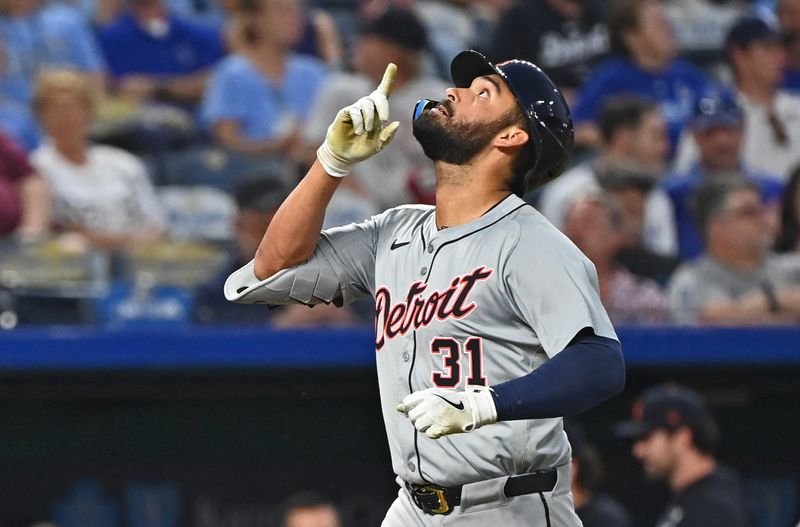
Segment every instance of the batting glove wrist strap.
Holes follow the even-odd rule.
[[[480,427],[497,422],[497,413],[493,397],[490,388],[482,386],[470,386],[466,391],[458,392],[436,388],[415,392],[405,397],[397,410],[407,415],[412,422],[416,429],[434,439],[453,433],[470,432]]]
[[[490,387],[477,386],[468,388],[467,395],[472,398],[474,403],[473,408],[473,419],[476,424],[475,428],[496,422],[498,417],[495,402]]]
[[[351,171],[354,164],[349,162],[344,158],[336,155],[330,148],[327,142],[325,142],[317,149],[317,158],[326,173],[332,176],[341,178],[348,175]]]

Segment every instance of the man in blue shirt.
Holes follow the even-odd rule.
[[[152,98],[175,102],[196,103],[202,96],[210,67],[224,55],[224,47],[219,33],[189,22],[170,13],[160,0],[130,0],[129,9],[99,33],[99,40],[120,93],[135,99]]]
[[[760,191],[765,204],[779,206],[784,184],[777,178],[757,172],[744,164],[742,160],[743,114],[732,95],[722,88],[709,93],[698,101],[695,107],[691,130],[699,151],[699,159],[686,173],[673,175],[664,182],[664,186],[673,204],[678,234],[679,251],[682,258],[687,259],[695,258],[703,252],[704,244],[693,219],[693,213],[690,205],[695,189],[707,180],[743,177],[751,181]]]
[[[695,67],[676,58],[677,50],[672,29],[661,4],[656,0],[616,0],[610,7],[609,28],[612,52],[615,56],[602,63],[584,85],[573,108],[576,143],[591,147],[597,146],[601,140],[596,123],[605,100],[610,96],[630,94],[659,101],[666,121],[673,150],[681,131],[690,117],[695,102],[707,83],[705,76]]]

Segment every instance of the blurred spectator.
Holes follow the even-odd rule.
[[[52,210],[52,202],[49,188],[43,178],[37,174],[29,163],[25,152],[6,135],[0,132],[0,239],[13,234],[23,240],[40,238],[47,233]]]
[[[616,261],[628,270],[641,277],[651,279],[663,287],[673,272],[681,262],[676,256],[661,254],[650,249],[644,244],[648,199],[654,188],[654,180],[651,174],[637,169],[611,168],[597,174],[600,187],[608,193],[619,208],[622,218],[622,232],[624,243],[616,254]]]
[[[784,192],[781,213],[780,231],[776,243],[776,250],[779,252],[795,252],[800,253],[800,165],[792,173]]]
[[[692,218],[690,202],[692,194],[699,185],[708,180],[745,177],[760,189],[762,199],[769,205],[777,207],[783,192],[783,182],[776,178],[754,170],[742,161],[743,114],[735,99],[724,88],[710,92],[697,101],[691,126],[691,139],[699,152],[699,158],[688,171],[673,175],[664,182],[664,186],[672,201],[677,229],[680,255],[685,259],[696,258],[703,250],[702,239]]]
[[[564,428],[570,442],[572,453],[572,491],[576,511],[584,527],[633,527],[630,518],[626,510],[615,500],[606,494],[599,492],[599,487],[604,474],[604,468],[598,449],[587,439],[584,429],[574,419],[564,419]]]
[[[390,119],[400,121],[401,125],[391,147],[357,166],[349,184],[356,184],[359,190],[381,209],[415,201],[429,202],[432,198],[433,172],[432,166],[413,135],[411,123],[412,111],[417,100],[423,97],[440,99],[448,85],[441,80],[423,76],[421,69],[421,55],[426,46],[426,31],[418,17],[409,10],[391,6],[387,11],[371,20],[364,26],[355,45],[354,55],[357,74],[341,73],[333,75],[315,100],[304,130],[307,162],[313,160],[318,146],[324,139],[328,124],[333,120],[339,109],[353,103],[365,93],[372,91],[381,81],[387,62],[394,62],[398,67],[391,96]]]
[[[729,29],[737,19],[745,13],[747,6],[739,0],[666,0],[665,9],[675,33],[677,47],[682,57],[703,68],[711,73],[724,63],[725,55],[725,37]]]
[[[777,14],[780,25],[785,41],[787,52],[787,64],[783,84],[783,88],[789,91],[796,92],[800,92],[800,0],[778,0],[777,5]]]
[[[800,254],[774,255],[768,250],[772,244],[772,234],[765,207],[758,188],[753,183],[743,180],[719,180],[705,183],[696,190],[693,200],[693,209],[698,227],[704,239],[706,251],[700,258],[679,268],[670,284],[670,295],[674,321],[695,324],[724,325],[797,323],[800,318]]]
[[[705,88],[707,79],[696,67],[676,58],[677,50],[672,28],[667,18],[662,5],[658,0],[614,0],[608,4],[608,25],[611,49],[614,56],[600,65],[582,87],[573,110],[573,116],[576,126],[576,143],[594,147],[600,142],[601,138],[597,123],[606,98],[616,95],[637,95],[659,101],[667,123],[670,143],[674,148],[681,131],[691,115],[695,101]]]
[[[323,496],[312,493],[301,493],[290,496],[278,509],[279,519],[278,527],[341,527],[341,521],[337,510],[334,504]]]
[[[601,299],[612,321],[616,324],[664,323],[669,317],[669,303],[666,295],[655,282],[637,277],[615,262],[615,256],[625,243],[622,212],[606,193],[595,192],[576,199],[569,210],[563,231],[594,264],[597,272]]]
[[[540,0],[536,1],[519,1],[502,15],[495,30],[490,52],[495,61],[514,58],[528,60],[540,66],[560,88],[570,102],[574,100],[574,93],[587,78],[597,63],[607,55],[610,49],[608,31],[601,18],[595,3],[578,0]]]
[[[92,81],[98,89],[103,86],[104,64],[89,23],[80,11],[66,4],[56,3],[44,4],[43,0],[5,0],[0,6],[0,94],[6,98],[27,105],[30,101],[34,79],[38,71],[45,67],[72,67],[91,75]]]
[[[454,56],[465,49],[469,49],[475,47],[478,40],[478,14],[475,9],[476,2],[469,0],[416,0],[413,4],[413,9],[424,25],[428,36],[428,48],[435,63],[435,69],[439,77],[449,79],[449,66]]]
[[[237,209],[233,226],[235,242],[235,252],[231,254],[230,264],[210,281],[196,289],[194,320],[202,324],[266,324],[274,312],[261,305],[234,304],[227,301],[222,293],[224,283],[228,275],[252,259],[271,220],[280,205],[288,195],[288,191],[278,179],[262,178],[250,181],[239,186],[235,193]]]
[[[672,207],[666,194],[655,186],[664,173],[667,153],[669,148],[665,122],[659,107],[653,102],[636,97],[614,97],[606,101],[599,124],[602,140],[600,153],[594,161],[581,164],[569,170],[558,179],[545,187],[540,200],[540,210],[556,227],[561,228],[564,224],[566,209],[571,200],[589,187],[599,185],[598,175],[620,169],[634,170],[650,175],[651,183],[648,190],[641,231],[642,243],[649,250],[665,255],[675,254],[677,248]]]
[[[343,59],[343,44],[336,21],[328,12],[321,8],[308,7],[304,11],[303,31],[302,36],[294,49],[297,53],[309,55],[318,58],[332,68],[340,67]]]
[[[299,53],[314,56],[333,66],[338,65],[342,58],[342,45],[335,19],[323,8],[310,7],[304,11],[303,30],[302,36],[294,49]],[[229,21],[235,16],[241,5],[240,0],[166,0],[168,9],[176,15],[218,32],[225,32]]]
[[[45,70],[38,77],[33,105],[46,136],[46,142],[32,154],[32,163],[52,187],[54,199],[54,221],[61,229],[75,234],[80,243],[89,243],[103,248],[116,249],[157,238],[162,231],[164,220],[144,165],[134,156],[117,148],[89,144],[88,136],[94,115],[95,105],[94,93],[86,77],[77,72],[69,70]]]
[[[785,181],[789,176],[789,171],[800,162],[800,98],[781,89],[786,61],[786,53],[779,31],[762,19],[749,17],[739,20],[730,31],[727,38],[727,47],[739,94],[739,101],[745,116],[743,160],[754,169],[774,175]]]
[[[719,439],[719,431],[714,419],[699,395],[693,391],[677,385],[663,385],[646,390],[633,405],[631,421],[618,424],[615,428],[618,435],[634,439],[632,454],[642,463],[647,478],[665,482],[670,487],[671,499],[656,525],[674,527],[744,527],[750,524],[745,505],[746,501],[737,475],[716,461],[715,452]]]
[[[115,92],[123,97],[136,101],[154,100],[191,106],[200,100],[208,78],[209,68],[223,56],[224,50],[219,32],[202,27],[169,12],[162,0],[127,0],[127,8],[112,22],[100,30],[98,37],[114,81]]]
[[[326,68],[319,60],[292,51],[302,35],[303,8],[298,0],[243,0],[237,16],[240,44],[236,53],[228,57],[216,66],[203,100],[203,116],[217,142],[239,152],[255,154],[287,154],[298,145],[302,123],[308,117],[311,104],[326,76]]]

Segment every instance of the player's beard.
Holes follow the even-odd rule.
[[[500,131],[514,123],[516,119],[512,111],[491,122],[467,122],[458,120],[454,117],[452,104],[447,100],[441,103],[448,114],[426,112],[413,122],[413,134],[422,147],[426,156],[434,161],[441,161],[449,164],[462,165],[469,163]]]

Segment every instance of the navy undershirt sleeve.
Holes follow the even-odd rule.
[[[499,420],[538,419],[574,415],[582,412],[621,392],[625,383],[625,368],[620,345],[616,340],[581,332],[564,350],[532,372],[524,376],[492,387]]]

